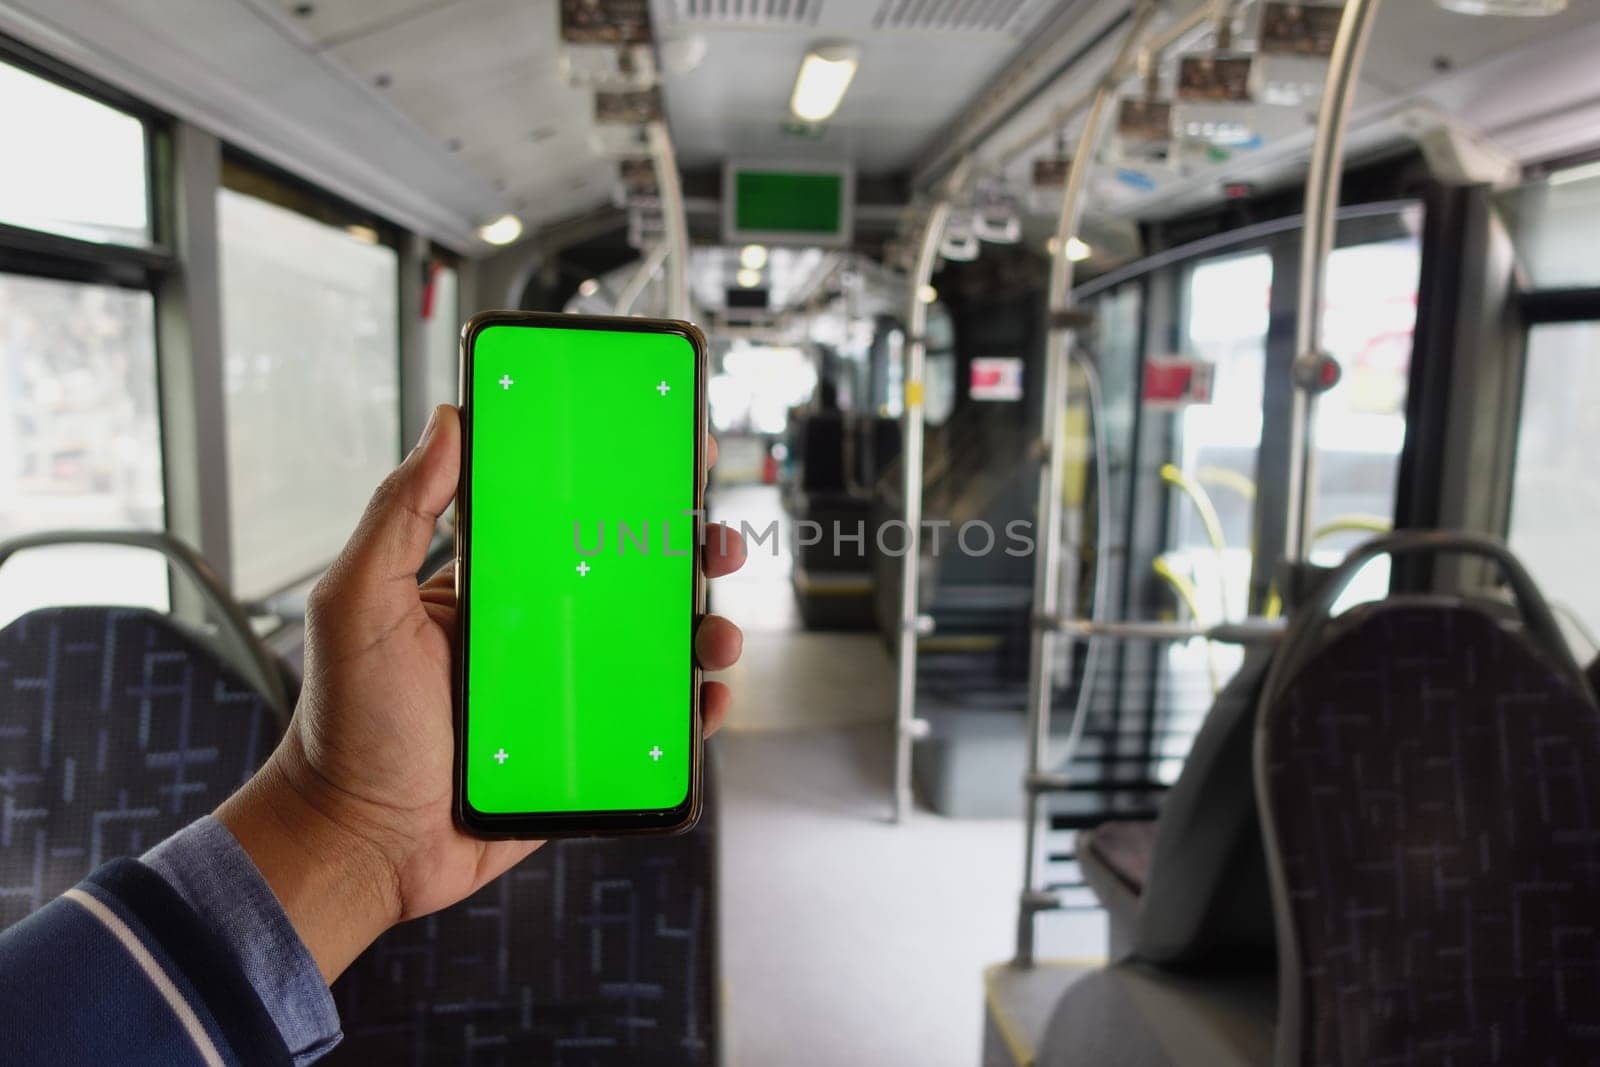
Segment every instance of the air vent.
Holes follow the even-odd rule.
[[[678,21],[703,25],[727,25],[769,27],[808,26],[817,24],[824,0],[674,0],[674,13]]]
[[[1031,16],[1039,13],[1040,0],[923,0],[881,0],[873,24],[875,28],[886,30],[933,30],[971,32],[1007,32],[1019,34],[1025,30]]]

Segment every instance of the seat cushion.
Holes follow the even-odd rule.
[[[1136,894],[1142,893],[1149,875],[1157,831],[1156,820],[1133,821],[1114,821],[1101,824],[1088,834],[1088,847],[1099,861],[1131,891]]]

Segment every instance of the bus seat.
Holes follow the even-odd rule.
[[[112,858],[138,854],[209,811],[251,777],[275,746],[284,726],[275,707],[212,649],[166,615],[138,607],[74,607],[34,609],[0,631],[0,796],[5,804],[0,826],[0,929],[21,919]]]
[[[1325,1064],[1396,1062],[1598,1063],[1600,1053],[1593,1006],[1600,1001],[1600,787],[1600,711],[1535,585],[1508,551],[1488,539],[1412,534],[1358,549],[1291,627],[1265,694],[1258,726],[1256,771],[1279,931],[1280,987],[1279,1061]],[[1509,581],[1524,622],[1508,622],[1501,607],[1442,597],[1406,597],[1362,606],[1331,620],[1331,605],[1348,576],[1378,553],[1426,549],[1469,553],[1494,559]]]
[[[1160,818],[1152,823],[1105,823],[1079,836],[1078,858],[1085,878],[1108,910],[1113,956],[1130,955],[1144,962],[1171,967],[1218,966],[1235,969],[1271,963],[1274,947],[1272,912],[1251,770],[1256,708],[1272,657],[1271,649],[1254,648],[1218,695],[1194,741],[1178,778],[1163,801]]]
[[[1271,972],[1197,977],[1129,959],[1087,974],[1070,986],[1051,1014],[1034,1061],[1036,1067],[1264,1067],[1272,1062],[1275,991]]]
[[[379,939],[332,987],[346,1036],[326,1059],[326,1064],[452,1064],[468,1062],[709,1067],[720,1062],[714,761],[706,760],[704,814],[694,830],[680,836],[552,840],[517,867],[464,902],[395,928]]]

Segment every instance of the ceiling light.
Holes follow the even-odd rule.
[[[753,288],[759,286],[762,280],[762,276],[759,270],[745,268],[739,270],[736,275],[737,284],[744,288]]]
[[[856,72],[859,62],[859,48],[849,43],[829,43],[816,46],[810,50],[803,60],[791,98],[791,110],[796,117],[807,122],[821,122],[832,116],[838,108]]]
[[[1548,181],[1549,186],[1558,186],[1591,180],[1600,177],[1600,162],[1594,162],[1556,171],[1549,176]]]
[[[581,282],[578,288],[579,295],[586,298],[592,297],[598,293],[600,288],[600,284],[595,278],[588,278]]]
[[[380,238],[377,230],[371,226],[359,224],[346,225],[346,232],[351,236],[365,243],[372,244],[377,244]]]
[[[1566,9],[1568,0],[1436,0],[1437,5],[1449,11],[1469,15],[1540,17],[1558,14]]]
[[[1068,239],[1066,255],[1068,260],[1072,262],[1083,262],[1093,255],[1091,246],[1075,236]],[[1046,245],[1047,253],[1053,256],[1059,246],[1059,239],[1053,235],[1047,239]]]
[[[923,303],[928,304],[932,304],[938,300],[938,291],[932,284],[924,284],[919,288],[918,293],[919,300]]]
[[[751,244],[743,247],[740,253],[739,262],[743,268],[758,271],[765,267],[769,259],[768,251],[765,246],[758,244]]]
[[[516,215],[504,214],[478,229],[478,236],[484,241],[492,245],[502,246],[510,244],[518,239],[523,231],[523,224]]]

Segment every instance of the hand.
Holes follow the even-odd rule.
[[[463,834],[453,822],[452,650],[456,621],[453,564],[418,585],[416,579],[438,519],[454,498],[460,470],[460,420],[455,406],[437,408],[417,447],[380,486],[345,549],[313,591],[307,606],[305,685],[286,735],[261,771],[216,813],[249,852],[329,982],[391,924],[439,910],[469,895],[523,859],[543,842],[486,841]],[[730,621],[707,615],[696,629],[695,656],[706,670],[725,670],[739,657],[743,635]],[[733,572],[744,562],[745,548],[737,533],[713,531],[704,540],[702,564],[709,578]],[[700,695],[705,731],[709,737],[725,719],[731,696],[725,684],[707,680]]]

